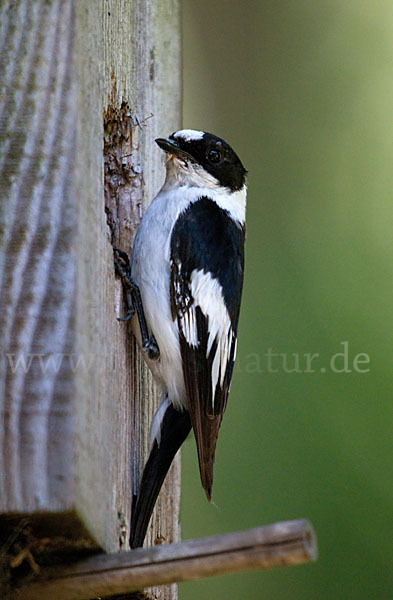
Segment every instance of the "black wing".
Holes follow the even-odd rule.
[[[170,286],[172,317],[178,321],[179,337],[189,412],[196,440],[202,484],[210,500],[213,480],[213,463],[218,432],[226,405],[235,357],[237,330],[244,271],[244,227],[234,221],[228,213],[206,196],[192,204],[179,218],[173,230],[171,241],[171,282]]]

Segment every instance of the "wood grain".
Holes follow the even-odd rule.
[[[71,2],[3,2],[1,10],[0,92],[0,196],[1,247],[0,278],[1,283],[0,312],[1,359],[0,427],[1,453],[0,512],[68,509],[73,503],[73,450],[72,431],[74,427],[73,390],[74,377],[70,362],[75,354],[75,298],[76,264],[73,248],[76,223],[75,198],[76,109],[73,70],[73,10]]]
[[[108,557],[93,557],[64,569],[54,569],[46,574],[46,578],[15,594],[15,600],[32,600],[36,598],[64,600],[80,600],[112,594],[128,593],[148,585],[190,580],[208,576],[254,569],[267,569],[284,566],[296,565],[316,560],[317,556],[317,544],[312,527],[307,520],[298,520],[278,523],[245,531],[146,549],[141,549]]]
[[[0,513],[48,511],[76,511],[94,538],[108,553],[126,548],[129,528],[131,490],[136,487],[147,452],[149,424],[158,401],[157,392],[125,325],[115,319],[122,310],[122,289],[113,272],[112,235],[105,209],[104,178],[104,117],[129,106],[128,135],[119,142],[117,152],[131,154],[125,159],[130,173],[129,185],[118,189],[116,220],[117,241],[128,253],[141,215],[162,183],[164,175],[163,160],[153,140],[178,128],[181,121],[180,20],[178,0],[151,0],[91,2],[87,0],[8,1],[0,3],[0,278],[1,284],[0,345]],[[149,544],[157,539],[178,540],[179,462],[175,462],[161,495],[148,537]],[[162,598],[175,598],[175,592],[166,590]]]

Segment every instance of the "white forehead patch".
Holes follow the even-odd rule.
[[[192,141],[201,140],[203,137],[205,132],[189,129],[186,129],[178,131],[174,134],[175,139],[176,138],[180,137],[183,139],[187,142]]]

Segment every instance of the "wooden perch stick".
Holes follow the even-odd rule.
[[[254,569],[268,569],[276,567],[294,565],[316,560],[317,556],[317,541],[311,525],[307,520],[294,520],[270,525],[235,533],[136,550],[125,553],[95,556],[68,567],[49,569],[40,579],[15,591],[13,598],[20,600],[53,600],[80,600],[135,591],[152,586],[202,578],[208,576]]]

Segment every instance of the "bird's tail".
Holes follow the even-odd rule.
[[[131,519],[130,548],[142,547],[150,519],[159,493],[170,466],[178,450],[186,438],[191,429],[191,423],[188,411],[179,412],[173,408],[172,404],[169,404],[162,421],[159,443],[154,439],[149,457],[144,469],[138,495],[134,498]]]
[[[213,471],[216,445],[218,434],[222,419],[222,415],[217,415],[209,417],[201,418],[201,413],[193,411],[191,414],[192,424],[196,441],[198,457],[201,482],[206,494],[208,500],[211,500],[213,481]]]

